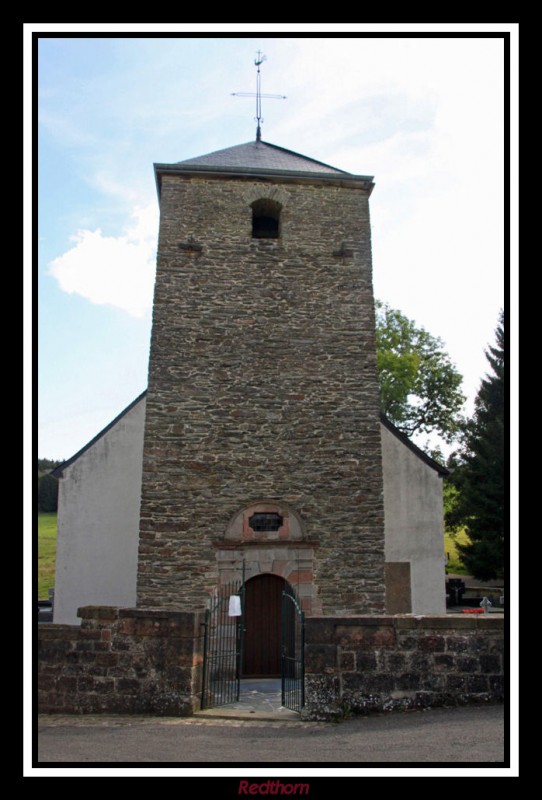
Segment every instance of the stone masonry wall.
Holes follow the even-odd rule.
[[[343,185],[315,181],[273,183],[251,179],[163,175],[161,214],[144,451],[137,604],[142,607],[201,608],[218,580],[216,549],[233,515],[254,501],[287,503],[300,515],[307,539],[315,543],[314,582],[318,606],[324,614],[383,613],[384,607],[384,535],[381,450],[367,184]],[[279,240],[251,238],[251,203],[258,198],[276,199],[282,206]]]
[[[305,685],[306,705],[301,715],[306,719],[333,720],[351,714],[479,702],[502,702],[504,694],[504,623],[503,618],[470,616],[423,617],[374,615],[362,617],[307,617],[305,635]],[[38,625],[38,711],[42,713],[147,713],[157,715],[189,716],[200,708],[202,656],[203,613],[100,607],[80,608],[81,626],[42,624]]]
[[[189,715],[199,708],[198,693],[201,689],[203,615],[186,612],[170,612],[97,606],[80,608],[78,614],[82,619],[82,626],[43,624],[38,625],[38,710],[43,713],[151,713],[157,715]]]
[[[458,616],[448,615],[444,617],[379,616],[350,618],[331,618],[313,617],[306,620],[305,678],[306,706],[303,713],[306,718],[325,720],[342,717],[346,714],[481,702],[502,702],[505,688],[503,675],[504,621],[499,617]]]

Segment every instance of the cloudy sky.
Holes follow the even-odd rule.
[[[254,100],[231,96],[232,92],[255,90],[254,57],[259,49],[268,57],[262,68],[262,92],[288,95],[286,100],[263,100],[263,139],[351,172],[376,176],[371,207],[375,294],[441,339],[463,377],[468,413],[487,365],[483,349],[493,341],[498,314],[505,297],[505,112],[504,41],[494,35],[398,37],[389,29],[383,39],[318,31],[309,36],[283,32],[237,35],[179,32],[171,28],[168,35],[79,34],[66,29],[63,36],[41,36],[37,44],[36,133],[38,149],[38,335],[39,457],[69,458],[146,388],[158,214],[153,162],[175,162],[254,139]]]

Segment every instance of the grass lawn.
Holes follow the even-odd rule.
[[[38,513],[38,599],[48,599],[48,589],[54,587],[55,581],[56,544],[57,530],[57,513]]]
[[[459,556],[456,546],[456,542],[462,543],[467,543],[469,540],[467,534],[462,530],[457,536],[452,538],[448,533],[445,533],[444,540],[444,549],[449,558],[446,568],[448,573],[467,575],[468,572],[461,562]]]

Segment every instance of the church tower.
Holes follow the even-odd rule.
[[[372,177],[351,174],[258,139],[180,163],[154,165],[160,201],[160,225],[144,443],[137,593],[138,606],[190,610],[203,607],[213,589],[245,573],[245,577],[288,582],[296,591],[307,614],[341,615],[384,613],[384,515],[369,212]]]

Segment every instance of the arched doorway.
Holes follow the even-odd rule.
[[[266,573],[254,577],[246,581],[245,589],[244,639],[242,677],[279,677],[281,673],[281,620],[282,592],[288,585],[286,580],[274,574]]]

